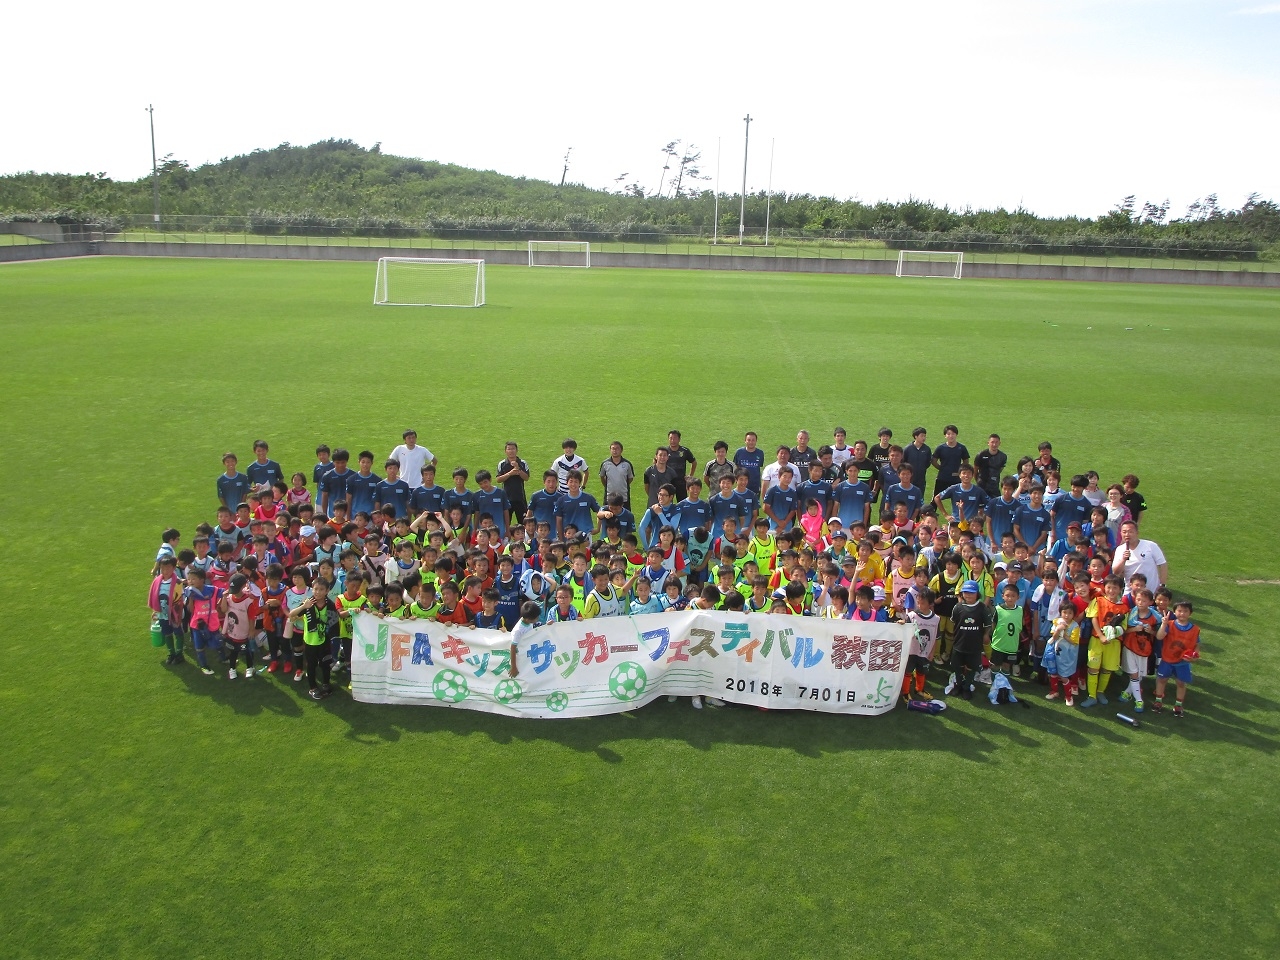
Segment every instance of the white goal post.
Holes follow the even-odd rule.
[[[485,260],[470,259],[383,257],[378,260],[373,304],[378,305],[392,305],[478,307],[485,304]]]
[[[533,267],[573,267],[590,268],[590,243],[586,241],[550,241],[528,240],[528,266]]]
[[[963,253],[943,251],[916,251],[900,250],[896,273],[897,277],[943,278],[962,279]]]

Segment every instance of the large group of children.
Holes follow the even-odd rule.
[[[1008,688],[1010,677],[1046,685],[1046,698],[1085,708],[1106,703],[1110,677],[1120,671],[1127,682],[1119,696],[1134,712],[1163,709],[1168,679],[1175,680],[1174,716],[1181,717],[1199,637],[1191,603],[1169,593],[1162,554],[1156,583],[1142,573],[1123,578],[1123,527],[1137,524],[1147,507],[1134,474],[1103,488],[1095,471],[1063,477],[1048,441],[1010,469],[996,433],[973,460],[950,424],[943,443],[931,449],[923,426],[901,447],[883,427],[876,443],[847,443],[845,429],[835,429],[832,443],[813,448],[804,430],[769,463],[752,431],[733,455],[721,440],[703,467],[673,429],[639,476],[616,440],[594,472],[569,438],[530,496],[530,468],[512,441],[494,470],[452,469],[448,488],[437,484],[437,460],[410,429],[375,473],[375,455],[321,445],[312,472],[286,475],[261,439],[245,472],[232,452],[224,455],[215,523],[200,523],[188,548],[175,528],[163,532],[148,601],[168,654],[165,665],[183,664],[188,636],[200,669],[212,677],[216,664],[232,679],[266,673],[303,682],[313,700],[329,695],[334,672],[350,671],[353,612],[511,632],[515,675],[521,634],[548,622],[693,609],[908,623],[914,639],[901,694],[923,701],[931,668],[945,678],[943,694],[971,698],[978,682]],[[928,472],[934,471],[933,495],[925,493]],[[1153,700],[1143,686],[1154,676]]]

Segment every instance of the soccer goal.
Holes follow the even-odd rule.
[[[590,243],[586,241],[549,241],[529,240],[528,245],[528,258],[530,267],[575,267],[590,268]]]
[[[944,278],[960,279],[962,275],[963,259],[963,252],[923,251],[900,250],[899,254],[896,273],[898,277]]]
[[[399,305],[477,307],[485,304],[485,261],[468,259],[383,257],[378,260],[374,299],[374,305]]]

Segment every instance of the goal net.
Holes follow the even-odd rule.
[[[947,278],[960,279],[962,275],[963,259],[963,252],[921,251],[913,251],[901,250],[899,254],[896,275],[900,277]]]
[[[590,243],[586,241],[547,241],[529,240],[528,245],[529,266],[590,268]]]
[[[400,305],[478,307],[485,303],[484,260],[429,258],[384,257],[378,260],[374,299],[374,305]]]

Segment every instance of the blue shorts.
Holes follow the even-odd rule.
[[[1184,661],[1173,663],[1161,661],[1157,668],[1157,676],[1165,680],[1171,676],[1181,683],[1188,684],[1192,683],[1192,675],[1189,663]]]

